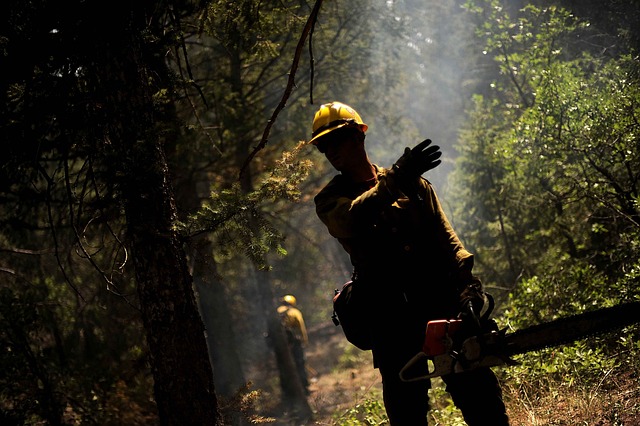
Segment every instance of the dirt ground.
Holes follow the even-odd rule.
[[[370,351],[364,352],[351,346],[345,339],[340,328],[330,323],[326,326],[317,328],[310,332],[310,343],[307,353],[307,364],[312,373],[310,391],[309,402],[315,416],[313,425],[335,425],[330,418],[335,412],[353,407],[367,397],[376,392],[381,393],[382,386],[378,370],[374,369]],[[346,350],[348,355],[344,355]]]

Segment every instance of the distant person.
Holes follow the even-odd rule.
[[[293,295],[289,294],[282,297],[280,306],[276,309],[280,316],[287,335],[288,343],[291,352],[296,365],[297,371],[299,375],[306,393],[309,394],[309,382],[306,370],[306,365],[304,348],[308,343],[308,337],[302,313],[296,306],[297,304],[296,298]]]
[[[378,368],[382,378],[385,409],[392,426],[427,426],[430,380],[403,382],[398,373],[413,356],[422,351],[427,321],[452,318],[471,306],[479,313],[485,300],[481,283],[472,273],[473,255],[465,249],[446,217],[433,186],[421,175],[439,164],[440,151],[429,139],[406,151],[390,169],[371,163],[365,148],[365,133],[369,128],[354,109],[340,102],[332,102],[321,106],[314,116],[311,143],[323,154],[339,173],[315,196],[316,214],[349,255],[354,269],[354,281],[365,294],[373,314],[370,318],[374,367]],[[504,426],[509,424],[500,386],[493,372],[488,367],[441,377],[455,405],[460,409],[467,424],[475,426]]]

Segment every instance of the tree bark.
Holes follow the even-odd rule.
[[[97,32],[103,39],[95,47],[96,55],[89,74],[96,92],[104,127],[104,157],[116,180],[124,204],[131,257],[134,265],[141,310],[149,348],[156,403],[161,425],[222,425],[214,388],[213,374],[208,354],[203,323],[198,311],[185,253],[179,236],[174,229],[176,208],[163,146],[173,136],[165,131],[175,118],[167,104],[155,102],[154,97],[160,89],[168,89],[168,73],[161,54],[141,36],[146,28],[143,6],[132,5],[130,13],[121,11],[104,20],[109,26]]]

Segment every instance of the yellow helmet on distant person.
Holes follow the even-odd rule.
[[[286,303],[292,306],[296,306],[296,299],[293,295],[287,294],[289,295],[285,295],[282,300]]]
[[[313,121],[312,132],[312,138],[308,143],[316,146],[318,139],[333,131],[346,126],[353,127],[358,127],[363,133],[367,131],[368,127],[362,120],[360,116],[352,107],[340,102],[334,101],[334,102],[323,104],[316,113]]]

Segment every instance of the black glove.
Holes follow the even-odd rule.
[[[441,155],[440,147],[436,145],[430,146],[432,142],[429,138],[416,145],[413,149],[406,147],[402,156],[397,160],[393,166],[393,170],[399,175],[408,179],[413,179],[417,178],[427,171],[436,167],[442,162],[439,159]]]
[[[480,320],[481,312],[483,308],[485,299],[482,284],[478,277],[474,276],[471,271],[466,268],[458,272],[457,282],[457,286],[459,293],[459,316],[462,320],[468,331],[474,334],[479,332],[481,327]]]
[[[485,302],[485,299],[481,281],[477,277],[472,275],[470,271],[465,271],[460,273],[458,284],[458,288],[460,289],[460,293],[459,302],[460,312],[469,312],[470,309],[479,316]]]
[[[440,156],[441,156],[440,147],[436,145],[430,147],[431,139],[427,139],[417,145],[412,149],[406,147],[404,153],[394,164],[392,168],[393,179],[397,185],[397,188],[410,198],[420,200],[417,190],[418,185],[417,181],[420,176],[427,171],[433,169],[441,163]]]

